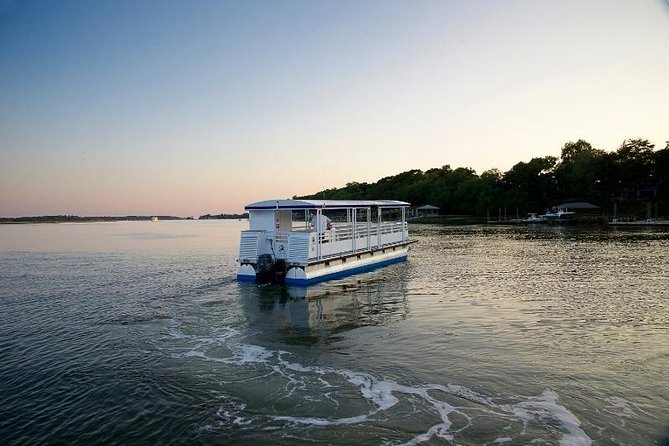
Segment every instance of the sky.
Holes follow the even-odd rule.
[[[549,155],[558,156],[565,142],[584,139],[600,150],[614,151],[626,138],[647,138],[661,150],[669,138],[669,3],[665,0],[441,0],[437,1],[305,0],[174,1],[168,0],[0,0],[0,216],[56,215],[166,215],[189,216],[242,212],[245,203],[304,195],[354,182],[370,182],[411,169],[425,170],[446,165],[472,168],[479,174],[493,167],[507,172],[515,163]]]

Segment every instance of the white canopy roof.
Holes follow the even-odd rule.
[[[410,203],[392,200],[267,200],[249,204],[245,206],[245,210],[268,210],[272,209],[291,210],[318,209],[336,209],[377,207],[388,208],[400,208],[410,206]]]
[[[564,203],[554,207],[560,208],[571,209],[599,209],[599,206],[586,202],[572,202],[568,203]]]

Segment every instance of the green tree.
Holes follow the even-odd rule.
[[[576,142],[568,142],[562,148],[560,161],[555,169],[555,175],[557,186],[558,198],[565,200],[584,200],[593,201],[597,200],[601,181],[600,177],[605,161],[605,152],[594,148],[583,139]]]
[[[615,196],[618,202],[627,202],[633,204],[639,200],[648,198],[648,188],[653,186],[656,180],[653,176],[655,169],[655,157],[653,149],[654,145],[647,140],[641,139],[627,139],[621,144],[614,154],[614,159],[615,175],[617,179],[617,186],[615,190]],[[654,195],[655,190],[649,194]],[[635,211],[639,213],[642,211]]]
[[[486,171],[485,171],[480,175],[479,184],[477,191],[477,200],[476,215],[481,216],[486,215],[488,210],[497,208],[503,203],[503,173],[497,169],[491,169]]]
[[[658,209],[663,215],[667,215],[669,212],[669,141],[667,141],[664,149],[655,152],[654,155],[655,177],[657,182],[657,201],[659,209]]]
[[[504,174],[505,198],[504,207],[521,209],[524,212],[535,211],[539,211],[548,206],[550,199],[554,194],[555,190],[555,183],[553,171],[557,162],[557,158],[550,156],[539,158],[533,158],[528,163],[520,162],[513,166],[509,171]]]
[[[616,152],[616,160],[620,168],[620,176],[624,183],[631,185],[636,181],[643,180],[653,173],[655,160],[654,155],[654,145],[647,140],[643,139],[628,139],[623,142]]]

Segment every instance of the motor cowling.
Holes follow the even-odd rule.
[[[287,266],[285,260],[281,259],[276,259],[270,254],[262,254],[258,256],[256,264],[256,282],[265,283],[271,282],[273,283],[277,282],[281,283],[285,277]]]
[[[260,273],[269,272],[273,269],[274,262],[273,258],[271,254],[260,254],[257,259],[257,272]]]

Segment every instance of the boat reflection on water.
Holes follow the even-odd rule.
[[[254,291],[244,302],[245,313],[251,323],[270,335],[278,333],[282,341],[292,343],[312,343],[322,341],[333,335],[364,326],[383,325],[405,319],[410,311],[405,287],[394,281],[388,282],[383,274],[377,272],[346,279],[337,280],[306,287],[292,287],[280,285],[257,286],[250,284],[242,284]]]

